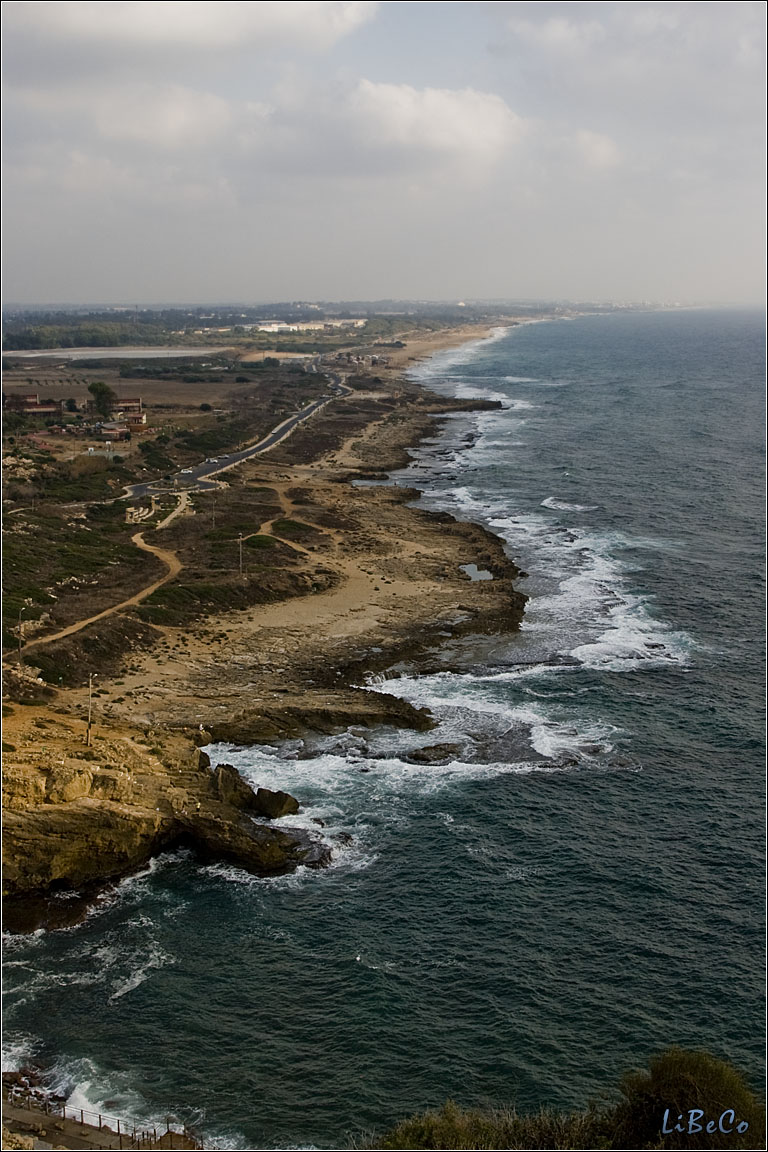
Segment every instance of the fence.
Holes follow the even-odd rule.
[[[196,1150],[209,1149],[215,1152],[217,1146],[209,1141],[204,1145],[188,1130],[178,1131],[172,1128],[168,1119],[164,1128],[122,1120],[86,1109],[76,1108],[25,1088],[3,1085],[3,1097],[13,1108],[44,1115],[89,1129],[88,1141],[95,1140],[99,1132],[106,1141],[101,1147],[123,1149],[159,1149]]]

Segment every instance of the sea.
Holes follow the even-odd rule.
[[[335,855],[330,868],[261,880],[228,866],[201,866],[187,853],[162,855],[76,927],[5,940],[5,1065],[33,1062],[72,1105],[151,1123],[188,1123],[204,1134],[208,1148],[336,1148],[364,1142],[407,1114],[440,1104],[580,1107],[614,1089],[621,1074],[671,1044],[705,1049],[734,1062],[757,1088],[763,1077],[764,611],[764,315],[758,311],[681,309],[585,315],[505,328],[412,368],[412,376],[443,395],[499,400],[498,410],[451,415],[391,481],[420,488],[422,506],[487,525],[526,574],[518,584],[529,598],[520,634],[446,641],[424,672],[406,665],[369,679],[368,686],[430,708],[439,724],[432,733],[361,729],[273,746],[209,748],[213,762],[233,762],[252,784],[288,790],[303,802],[297,822],[327,839]],[[445,764],[410,764],[411,751],[437,742],[455,745]]]

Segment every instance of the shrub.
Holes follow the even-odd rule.
[[[431,1110],[403,1120],[368,1148],[386,1149],[720,1149],[753,1149],[765,1147],[765,1108],[736,1067],[707,1053],[673,1047],[651,1058],[648,1071],[627,1072],[619,1083],[619,1103],[590,1104],[586,1110],[564,1114],[545,1109],[535,1114],[519,1114],[513,1109],[463,1109],[450,1100],[439,1110]],[[705,1131],[708,1122],[715,1130],[722,1115],[727,1132]],[[702,1131],[688,1131],[690,1111]],[[746,1131],[737,1132],[739,1121],[748,1125]],[[673,1131],[678,1121],[684,1132]]]
[[[731,1064],[703,1051],[690,1051],[673,1047],[651,1058],[648,1071],[629,1072],[623,1076],[619,1087],[623,1098],[612,1115],[612,1147],[697,1148],[734,1148],[751,1149],[764,1147],[765,1123],[764,1106],[748,1086],[740,1072]],[[719,1132],[706,1133],[707,1121],[717,1122],[722,1114],[732,1109],[736,1115],[731,1134]],[[700,1110],[704,1116],[698,1119],[702,1132],[687,1132],[690,1109]],[[686,1130],[662,1135],[662,1122],[667,1109],[670,1115],[666,1128],[674,1128],[680,1115]],[[746,1121],[750,1128],[740,1135],[736,1130],[738,1121]]]

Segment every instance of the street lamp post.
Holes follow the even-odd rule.
[[[89,673],[88,688],[89,692],[88,697],[88,713],[86,737],[86,745],[90,746],[91,742],[92,708],[92,697],[93,681],[99,674]]]

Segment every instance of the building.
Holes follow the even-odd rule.
[[[17,395],[8,395],[5,400],[5,409],[24,415],[44,417],[61,417],[64,401],[55,400],[40,402],[38,393]]]

